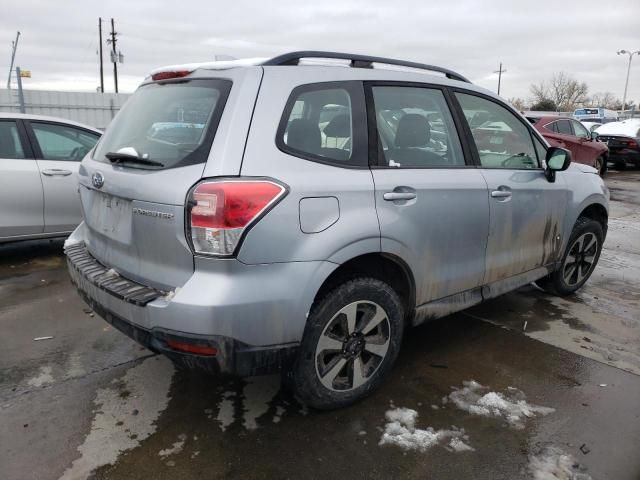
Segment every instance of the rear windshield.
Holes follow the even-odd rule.
[[[231,85],[227,80],[196,79],[176,82],[160,82],[141,86],[126,103],[99,143],[93,155],[94,160],[110,163],[119,154],[118,162],[130,167],[160,169],[202,163],[206,161]],[[127,156],[138,157],[141,161],[127,160]]]

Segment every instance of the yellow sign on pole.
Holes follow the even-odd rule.
[[[31,71],[29,70],[20,70],[20,77],[23,78],[31,78]]]

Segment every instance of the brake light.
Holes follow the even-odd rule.
[[[637,142],[633,140],[629,140],[628,142],[627,140],[627,146],[630,148],[636,148],[637,146]]]
[[[192,71],[186,70],[182,70],[178,71],[168,71],[158,72],[152,75],[152,80],[156,81],[159,80],[164,80],[185,77],[192,73]]]
[[[193,248],[196,253],[227,256],[233,254],[236,249],[245,230],[268,208],[283,197],[285,193],[285,188],[277,183],[261,180],[239,180],[237,181],[207,181],[200,184],[194,189],[188,202],[189,208],[187,214],[190,224],[190,231]]]

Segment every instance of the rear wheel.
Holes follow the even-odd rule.
[[[297,360],[293,370],[291,386],[300,400],[316,409],[330,409],[342,407],[358,401],[371,393],[379,386],[397,358],[402,338],[404,311],[397,293],[386,283],[373,278],[356,278],[341,285],[329,293],[312,308]]]
[[[578,290],[588,279],[595,268],[601,252],[604,238],[602,225],[598,222],[586,217],[580,217],[576,223],[569,240],[567,248],[563,256],[560,268],[549,275],[537,281],[536,284],[550,293],[562,296],[571,294]]]

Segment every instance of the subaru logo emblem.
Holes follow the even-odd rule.
[[[95,188],[100,189],[104,184],[104,177],[102,173],[100,172],[94,172],[92,176],[92,183]]]

